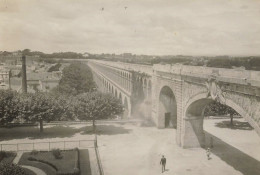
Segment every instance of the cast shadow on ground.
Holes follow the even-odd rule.
[[[240,130],[253,130],[253,127],[247,122],[242,122],[235,120],[233,121],[233,125],[230,124],[230,121],[222,121],[215,124],[216,127],[223,128],[237,129]]]
[[[90,126],[85,126],[77,128],[77,127],[72,126],[58,125],[57,125],[52,126],[44,127],[44,132],[42,133],[39,132],[39,128],[35,127],[24,127],[4,128],[0,128],[0,141],[6,141],[16,139],[22,139],[26,138],[33,139],[57,138],[68,138],[72,137],[76,134],[85,135],[89,135],[93,134],[92,128],[91,124]],[[132,131],[130,130],[132,129],[125,129],[125,128],[121,126],[109,125],[97,125],[97,134],[102,135],[107,135],[126,134]]]
[[[125,129],[125,128],[121,126],[107,125],[97,125],[96,130],[96,134],[99,135],[110,135],[125,134],[130,133],[131,129]],[[87,126],[83,128],[83,132],[81,132],[82,135],[87,134],[93,134],[92,126]]]
[[[213,147],[211,150],[212,153],[219,157],[219,158],[238,171],[239,171],[244,175],[253,175],[260,174],[260,161],[257,160],[253,158],[234,147],[228,144],[217,137],[205,131],[205,134],[206,138],[213,138]]]

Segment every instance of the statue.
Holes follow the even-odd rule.
[[[207,97],[211,97],[212,99],[221,103],[222,104],[226,104],[225,98],[221,88],[218,83],[215,76],[211,76],[206,83],[207,89],[208,89],[208,93]]]

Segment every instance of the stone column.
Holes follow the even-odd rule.
[[[163,112],[164,110],[163,111],[164,107],[163,104],[159,101],[158,100],[158,104],[157,108],[158,106],[157,111],[157,127],[158,129],[162,129],[165,128],[165,115],[164,117],[165,113]]]
[[[205,134],[203,128],[203,116],[189,116],[184,118],[184,124],[183,122],[184,132],[182,146],[184,148],[192,148],[201,147],[205,147]]]

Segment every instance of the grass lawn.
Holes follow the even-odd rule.
[[[26,168],[22,168],[25,170],[26,174],[27,175],[36,175],[34,172]]]
[[[70,150],[68,151],[61,151],[62,158],[60,159],[55,159],[55,158],[52,153],[53,152],[38,152],[38,154],[34,155],[28,152],[23,154],[18,164],[23,165],[27,165],[36,167],[43,170],[46,174],[51,175],[56,175],[57,172],[62,173],[72,173],[74,169],[75,163],[76,153],[78,153],[74,150]],[[38,159],[36,160],[41,160],[46,161],[57,167],[57,171],[51,166],[45,163],[40,162],[36,161],[31,161],[27,159],[30,157],[32,157]]]

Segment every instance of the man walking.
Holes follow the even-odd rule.
[[[165,171],[166,159],[163,154],[160,162],[160,163],[162,166],[162,173]]]
[[[211,159],[210,154],[211,156],[211,152],[210,148],[207,148],[206,153],[208,160],[210,160]]]

